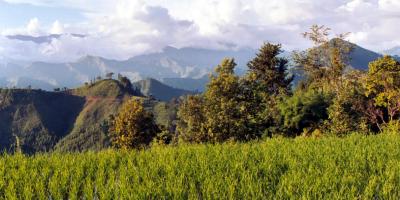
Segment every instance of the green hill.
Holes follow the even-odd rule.
[[[106,133],[108,120],[111,115],[115,115],[124,101],[133,97],[146,99],[146,106],[151,110],[158,102],[144,98],[131,87],[126,86],[120,82],[115,80],[102,80],[92,84],[88,84],[82,87],[70,90],[59,92],[48,92],[40,90],[16,89],[0,89],[0,149],[4,151],[14,151],[18,140],[23,151],[29,153],[48,151],[71,151],[98,150],[109,146],[109,139]]]
[[[135,95],[133,91],[129,88],[127,88],[117,81],[113,80],[103,80],[94,84],[81,87],[70,91],[71,95],[78,96],[85,98],[85,104],[77,117],[73,125],[73,128],[70,133],[60,140],[55,146],[55,150],[62,151],[98,150],[109,146],[109,140],[106,134],[108,120],[110,115],[115,115],[124,101],[129,98]]]

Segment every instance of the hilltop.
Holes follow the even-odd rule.
[[[91,149],[94,150],[98,150],[108,146],[109,142],[106,132],[108,120],[111,115],[116,115],[123,102],[135,95],[140,96],[130,88],[126,88],[119,82],[115,80],[101,80],[94,84],[81,87],[68,91],[74,96],[84,97],[85,103],[75,120],[72,126],[72,130],[55,145],[55,150],[66,151],[79,151]],[[144,97],[136,97],[140,99]]]

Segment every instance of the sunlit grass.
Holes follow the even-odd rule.
[[[95,152],[63,154],[38,154],[33,156],[17,155],[4,155],[0,157],[0,199],[7,199],[275,199],[355,199],[372,199],[376,198],[389,199],[400,199],[400,136],[381,135],[377,136],[368,136],[354,135],[347,138],[331,138],[313,139],[309,138],[289,139],[269,139],[265,141],[242,144],[198,145],[184,145],[176,147],[154,147],[148,150],[125,152],[110,150]]]

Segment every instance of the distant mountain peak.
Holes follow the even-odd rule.
[[[358,45],[349,41],[341,39],[342,38],[334,38],[329,41],[329,45],[331,46],[339,44],[343,44],[344,45],[352,48],[352,51],[351,51],[349,56],[350,60],[348,64],[350,68],[361,70],[367,70],[370,62],[382,57],[382,55],[378,53],[372,51]],[[322,48],[320,47],[315,47],[318,48]]]

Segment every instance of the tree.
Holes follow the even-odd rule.
[[[248,63],[249,70],[245,77],[241,79],[242,91],[241,95],[245,110],[244,115],[246,115],[246,125],[248,130],[260,136],[265,133],[271,135],[270,131],[275,131],[276,127],[276,117],[280,114],[276,107],[281,98],[291,92],[291,83],[293,80],[293,76],[289,76],[287,67],[288,61],[284,58],[278,56],[282,52],[281,45],[277,45],[266,43],[260,49],[255,58]]]
[[[368,105],[369,100],[365,95],[365,90],[362,84],[362,80],[365,76],[365,72],[353,70],[343,76],[342,81],[342,89],[336,93],[334,98],[332,98],[332,102],[328,109],[328,114],[329,116],[326,122],[326,128],[332,133],[336,135],[344,135],[349,133],[353,131],[367,132],[370,128],[370,123],[368,123],[366,111],[369,110],[364,106]]]
[[[110,130],[112,143],[115,147],[125,149],[142,148],[149,144],[159,131],[157,126],[154,120],[152,113],[146,111],[141,100],[136,99],[132,99],[124,103],[120,111],[116,117]]]
[[[179,136],[183,141],[194,143],[199,143],[208,142],[209,138],[204,126],[206,119],[204,112],[204,98],[200,95],[190,95],[186,96],[179,107],[177,115],[178,115],[178,120],[176,129]]]
[[[302,52],[294,52],[293,57],[299,68],[300,68],[304,71],[307,78],[306,83],[312,87],[328,91],[334,90],[335,92],[340,90],[341,79],[345,69],[348,64],[350,59],[349,56],[354,47],[351,43],[345,41],[345,39],[349,33],[339,34],[335,37],[331,39],[330,34],[331,29],[324,26],[313,25],[308,32],[303,33],[304,38],[308,39],[314,43],[314,47]]]
[[[126,90],[133,95],[140,96],[141,94],[140,89],[136,88],[134,88],[132,83],[131,83],[130,79],[125,76],[124,76],[120,74],[118,74],[118,80],[122,85],[124,88]]]
[[[114,74],[113,72],[110,72],[105,75],[107,79],[112,79],[112,78]]]
[[[400,112],[400,63],[393,58],[389,56],[384,56],[384,57],[370,63],[368,72],[365,83],[366,93],[365,93],[367,97],[371,97],[373,100],[373,104],[376,108],[370,108],[372,112],[375,116],[375,122],[381,130],[380,123],[386,124],[394,120],[398,120]]]
[[[210,81],[203,95],[188,96],[182,103],[179,109],[178,114],[179,122],[177,128],[178,132],[183,140],[190,142],[222,142],[230,139],[237,140],[247,140],[253,138],[255,133],[246,130],[246,115],[244,115],[245,110],[243,102],[243,99],[240,98],[241,92],[239,77],[234,74],[234,68],[236,65],[233,59],[226,58],[215,69],[215,74],[210,76]]]
[[[204,94],[205,107],[204,108],[206,120],[205,126],[208,134],[212,141],[219,142],[230,139],[239,140],[247,140],[253,138],[253,132],[248,132],[245,128],[245,120],[242,115],[244,108],[242,105],[242,99],[240,99],[241,89],[238,75],[234,75],[234,69],[236,65],[234,59],[227,59],[222,60],[221,64],[216,67],[215,71],[215,75],[211,75],[210,81]]]
[[[247,76],[257,84],[257,89],[261,90],[266,93],[270,95],[276,95],[280,93],[288,93],[291,88],[291,83],[294,77],[288,75],[288,69],[287,65],[289,60],[278,56],[282,52],[280,44],[274,45],[276,44],[266,43],[259,50],[255,58],[248,63],[249,72]]]
[[[132,88],[132,84],[130,80],[126,77],[121,75],[121,76],[118,77],[119,82],[126,88]]]
[[[327,110],[329,116],[324,123],[327,129],[336,134],[342,135],[351,131],[359,128],[362,123],[364,116],[357,106],[363,104],[365,99],[362,94],[362,88],[359,83],[360,78],[352,75],[360,74],[352,70],[344,71],[348,65],[350,60],[349,56],[354,47],[354,45],[344,40],[348,34],[340,34],[333,38],[329,38],[331,29],[324,26],[313,25],[308,32],[303,33],[303,36],[314,43],[314,47],[302,52],[297,52],[293,54],[294,59],[298,66],[304,73],[306,77],[305,81],[300,85],[306,90],[314,90],[314,93],[320,93],[324,96],[331,97],[330,103],[325,111]]]

